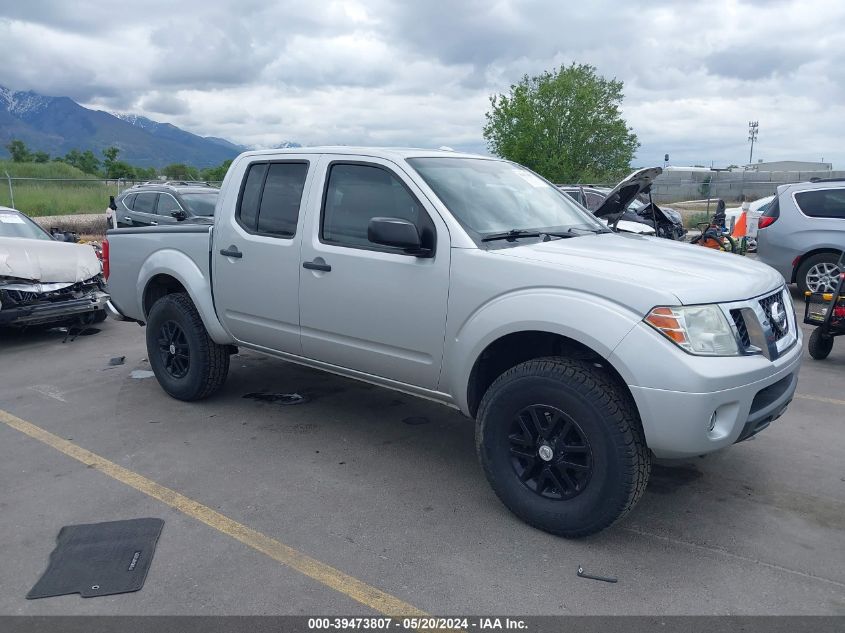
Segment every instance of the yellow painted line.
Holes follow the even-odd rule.
[[[796,393],[794,397],[796,398],[809,400],[826,403],[843,406],[845,406],[845,400],[841,400],[837,399],[818,396],[807,394]]]
[[[426,613],[399,599],[302,553],[295,549],[223,515],[204,505],[85,449],[75,444],[0,409],[0,422],[73,458],[145,494],[166,504],[222,533],[227,535],[320,583],[380,613],[391,616],[409,616],[426,617]]]

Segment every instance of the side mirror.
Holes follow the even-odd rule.
[[[370,220],[368,227],[368,240],[374,243],[403,249],[410,254],[421,256],[430,254],[430,250],[422,248],[421,240],[418,229],[414,224],[404,219],[388,217],[375,217]]]
[[[184,211],[180,209],[181,210],[176,210],[171,213],[171,216],[175,218],[178,221],[182,221],[188,218]]]

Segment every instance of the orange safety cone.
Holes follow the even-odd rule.
[[[732,231],[731,236],[736,239],[746,237],[747,231],[747,212],[743,210],[735,223]]]

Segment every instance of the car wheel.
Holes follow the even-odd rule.
[[[838,260],[838,255],[834,253],[820,253],[807,258],[801,263],[796,274],[796,280],[799,290],[802,294],[807,291],[818,293],[830,293],[834,292],[837,284],[839,271],[837,264]]]
[[[508,370],[495,381],[484,395],[477,416],[476,441],[480,462],[490,484],[502,502],[515,514],[531,525],[548,532],[567,537],[579,537],[597,532],[611,525],[630,511],[644,492],[651,468],[650,453],[645,442],[640,421],[633,401],[605,371],[586,361],[553,357],[527,361]]]
[[[824,335],[821,328],[816,327],[811,335],[808,344],[808,351],[811,357],[816,360],[822,360],[828,357],[833,347],[833,337]]]
[[[172,397],[187,401],[203,399],[218,391],[225,382],[229,366],[229,348],[212,341],[190,297],[185,293],[173,293],[160,298],[153,306],[147,319],[146,338],[149,363],[161,387]]]

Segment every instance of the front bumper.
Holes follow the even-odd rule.
[[[613,355],[639,350],[639,365],[634,374],[659,376],[651,386],[628,385],[638,408],[648,447],[660,458],[684,458],[709,453],[750,437],[765,428],[784,413],[796,390],[802,357],[802,334],[798,329],[796,341],[776,359],[771,361],[761,355],[724,358],[707,358],[691,356],[673,348],[669,342],[655,339],[651,341],[649,353],[643,344],[646,338],[653,338],[651,332],[635,328],[634,336],[623,342]],[[635,347],[620,350],[626,343]]]
[[[51,302],[45,301],[22,306],[16,306],[0,307],[0,326],[22,326],[61,322],[100,310],[104,310],[109,298],[107,293],[100,291],[93,291],[82,297]]]

